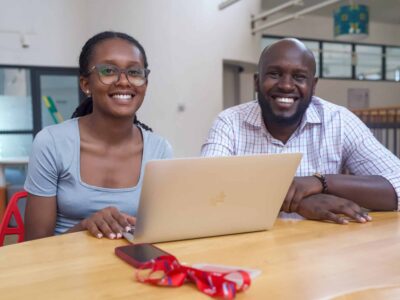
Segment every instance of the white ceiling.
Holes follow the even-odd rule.
[[[369,6],[369,12],[370,22],[377,22],[393,24],[400,24],[400,0],[357,0],[353,2],[357,4],[364,4]],[[334,10],[338,8],[341,5],[345,4],[349,4],[352,1],[346,0],[344,0],[325,7],[310,13],[310,15],[332,16]],[[280,12],[282,13],[293,13],[297,11],[319,3],[323,2],[323,0],[303,0],[304,6],[292,6]],[[270,9],[289,1],[281,0],[262,0],[262,9],[266,10]]]

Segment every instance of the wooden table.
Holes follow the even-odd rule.
[[[190,264],[204,262],[240,266],[262,270],[262,274],[256,278],[248,291],[238,295],[237,299],[333,299],[364,299],[369,290],[379,296],[372,298],[400,299],[400,214],[393,212],[386,213],[372,213],[373,223],[341,225],[311,221],[279,219],[271,231],[158,244],[158,246],[175,255],[182,261]],[[212,299],[197,291],[193,285],[187,284],[180,288],[164,288],[145,285],[134,280],[134,269],[114,255],[114,247],[128,243],[123,240],[96,239],[83,232],[79,232],[0,248],[0,299],[68,299],[72,300],[85,299]]]

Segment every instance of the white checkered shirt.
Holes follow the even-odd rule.
[[[314,96],[300,125],[285,144],[275,138],[267,131],[263,121],[259,105],[256,100],[230,108],[220,113],[209,132],[209,136],[202,147],[202,156],[215,156],[246,155],[268,153],[303,153],[303,157],[295,176],[309,176],[317,172],[324,174],[339,174],[345,169],[356,175],[379,175],[387,179],[393,186],[397,194],[399,204],[400,192],[400,160],[395,156],[378,141],[374,137],[371,132],[360,119],[344,107],[333,104]]]

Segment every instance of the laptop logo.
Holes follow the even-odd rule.
[[[220,193],[213,197],[209,200],[211,205],[214,206],[218,206],[223,204],[224,203],[226,198],[226,194],[224,192],[220,192]]]

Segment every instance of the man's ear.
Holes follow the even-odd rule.
[[[259,91],[259,73],[254,73],[253,80],[254,78],[254,89],[257,94]]]
[[[317,77],[316,76],[313,80],[313,82],[312,95],[315,95],[315,91],[317,84],[319,78]]]
[[[79,81],[80,87],[82,91],[85,95],[87,95],[91,93],[89,86],[89,81],[87,77],[81,76],[80,75]]]

